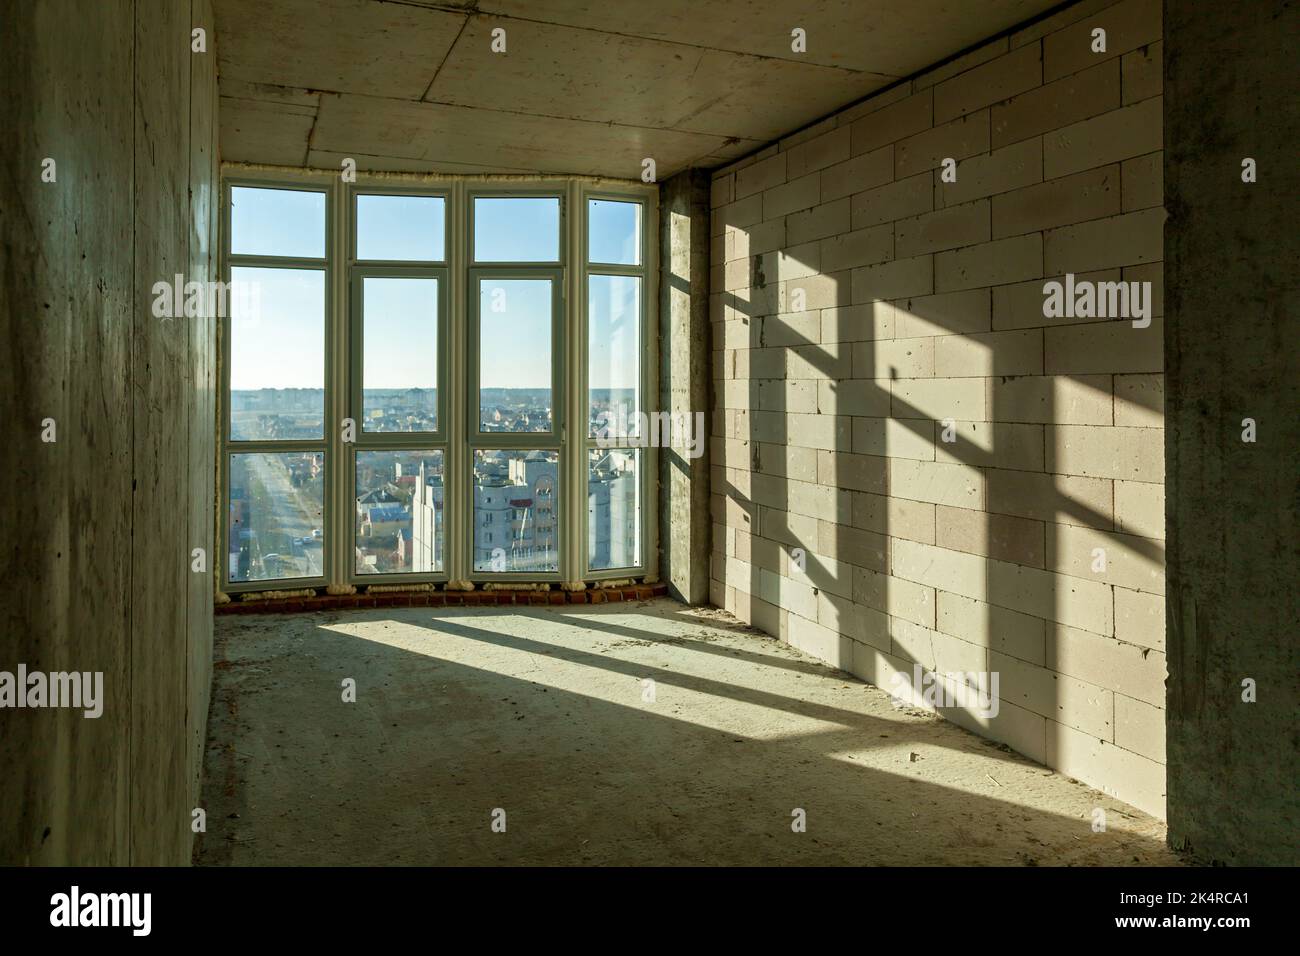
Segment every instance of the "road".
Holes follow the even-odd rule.
[[[275,503],[273,514],[264,516],[259,523],[267,531],[279,531],[296,538],[311,537],[314,529],[323,528],[320,510],[314,511],[309,507],[305,488],[295,488],[291,482],[285,458],[279,455],[250,455],[246,460],[253,479],[261,484],[268,499]],[[322,574],[321,547],[306,545],[301,556],[289,554],[282,557],[305,563],[302,576],[318,576]]]

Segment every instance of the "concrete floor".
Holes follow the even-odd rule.
[[[218,618],[215,682],[205,766],[204,799],[209,824],[194,853],[201,865],[518,864],[1144,865],[1177,863],[1159,821],[932,716],[894,707],[888,694],[812,660],[714,610],[694,610],[662,598],[635,604],[525,609],[398,609]],[[1106,809],[1107,832],[1092,832],[1093,808]],[[806,810],[807,832],[792,833],[793,809]],[[356,680],[356,703],[341,701],[343,679]],[[505,810],[506,833],[492,832],[495,808]]]

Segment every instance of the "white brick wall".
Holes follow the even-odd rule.
[[[1002,706],[995,718],[957,709],[944,715],[1159,816],[1164,814],[1164,692],[1161,33],[1159,0],[1087,1],[825,120],[713,177],[712,303],[715,357],[713,601],[758,626],[881,687],[916,663],[942,670],[997,670]],[[1151,281],[1154,317],[1146,329],[1122,319],[1043,317],[1043,283],[1068,273],[1093,282]],[[956,183],[942,182],[939,165],[946,156],[958,160]],[[1107,29],[1107,53],[1089,50],[1094,27]],[[805,568],[790,558],[794,547],[805,551]]]

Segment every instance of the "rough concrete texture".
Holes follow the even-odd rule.
[[[1165,812],[1164,520],[1160,0],[1073,5],[766,148],[714,176],[712,306],[716,408],[713,420],[713,601],[741,618],[881,687],[925,671],[999,674],[1002,707],[990,720],[971,707],[949,711],[950,718],[1159,817]],[[1139,283],[1146,316],[1044,311],[1044,285],[1069,273],[1083,283]],[[1106,50],[1092,51],[1092,30],[1106,30]]]
[[[500,611],[395,609],[220,619],[217,626],[216,675],[205,779],[209,827],[195,851],[200,864],[962,864],[1173,864],[1159,821],[923,712],[894,709],[888,695],[736,622],[723,611],[692,609],[663,598],[629,605]],[[341,682],[356,681],[356,703],[342,702]],[[492,812],[505,810],[506,833],[492,832]],[[791,830],[796,808],[806,811],[807,832]],[[1105,810],[1106,832],[1093,832],[1094,808]]]
[[[1167,292],[1169,635],[1169,840],[1207,858],[1230,863],[1295,865],[1300,859],[1296,837],[1300,819],[1297,791],[1300,645],[1297,641],[1297,504],[1300,499],[1300,375],[1296,366],[1297,236],[1293,202],[1300,189],[1294,155],[1298,134],[1294,64],[1300,12],[1294,2],[1211,5],[1185,0],[1166,0],[1165,128],[1171,147],[1165,157]],[[1256,159],[1257,183],[1242,182],[1242,159]],[[1243,702],[1243,680],[1256,682],[1257,702]],[[1246,417],[1256,422],[1256,442],[1241,440]]]
[[[188,591],[186,665],[188,698],[186,703],[188,806],[197,806],[200,797],[203,752],[212,681],[212,616],[218,546],[217,520],[225,508],[216,501],[217,412],[218,374],[218,319],[211,317],[188,318],[190,340],[188,354],[192,374],[187,392],[191,427],[188,431],[189,457],[186,498],[189,521],[187,547],[203,547],[208,557],[207,573],[187,572]],[[212,61],[213,47],[210,43],[208,56],[191,56],[188,247],[190,277],[198,281],[221,280],[219,232],[220,212],[220,168],[217,76]],[[213,44],[211,0],[192,0],[192,23],[206,29]]]
[[[844,0],[792,6],[787,0],[708,4],[687,0],[595,4],[585,0],[383,3],[359,0],[215,0],[222,41],[220,69],[222,144],[227,160],[336,169],[345,157],[354,158],[361,169],[463,173],[576,173],[638,179],[643,157],[654,157],[661,180],[691,166],[707,168],[735,159],[807,122],[1054,5],[1054,0],[991,0],[956,4],[942,0]],[[792,29],[805,30],[806,46],[796,51]]]
[[[11,432],[2,446],[3,523],[15,536],[3,559],[9,586],[0,598],[4,637],[0,668],[104,673],[103,717],[89,720],[69,709],[5,710],[0,718],[0,763],[22,771],[0,774],[0,863],[74,864],[183,863],[190,853],[189,813],[196,797],[211,655],[211,577],[190,572],[190,549],[203,546],[212,562],[212,321],[199,319],[158,320],[151,312],[154,282],[206,278],[215,272],[216,172],[215,51],[208,1],[124,0],[91,4],[54,1],[8,5],[4,17],[0,126],[19,131],[0,198],[0,315],[6,347],[0,349],[1,413]],[[208,54],[191,54],[191,25],[207,28]],[[42,182],[42,160],[55,159],[55,182]],[[55,420],[56,442],[40,440],[46,418]]]
[[[659,357],[659,409],[673,415],[683,415],[693,426],[699,413],[707,431],[708,410],[712,408],[711,341],[708,307],[709,287],[709,175],[693,169],[672,177],[660,185],[659,220],[660,224]],[[709,516],[709,485],[710,457],[706,433],[695,437],[704,453],[695,459],[668,448],[662,449],[659,458],[659,511],[661,554],[660,571],[675,597],[696,606],[709,600],[709,567],[712,525]]]

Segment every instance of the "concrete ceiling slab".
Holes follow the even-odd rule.
[[[655,0],[256,0],[214,0],[221,93],[222,156],[225,160],[332,167],[351,156],[361,169],[460,172],[553,172],[638,178],[643,157],[654,157],[660,179],[684,168],[723,164],[1054,5],[1052,0],[824,0],[793,6],[784,0]],[[796,26],[807,31],[807,54],[792,52],[789,35]],[[506,53],[491,51],[492,30],[506,29]]]
[[[629,179],[639,178],[643,156],[655,156],[657,168],[684,169],[694,159],[727,146],[723,138],[671,130],[612,126],[575,120],[493,112],[475,108],[350,95],[323,94],[312,138],[312,153],[332,153],[357,158],[358,168],[369,168],[352,149],[366,143],[365,154],[420,162],[439,171],[515,172],[578,173]],[[738,145],[737,157],[761,144],[753,141]]]
[[[468,19],[465,15],[428,8],[361,0],[222,0],[214,4],[217,26],[220,83],[236,80],[293,87],[419,100]]]
[[[829,0],[795,3],[785,0],[734,0],[727,2],[701,2],[697,0],[655,0],[649,3],[591,0],[486,0],[478,5],[481,17],[491,15],[578,27],[602,33],[664,40],[686,46],[815,64],[860,72],[907,76],[986,37],[1024,21],[1057,4],[1025,0]],[[804,54],[792,51],[791,34],[795,27],[804,29],[808,44]]]
[[[294,166],[302,166],[306,157],[305,144],[315,122],[316,108],[306,111],[279,102],[221,96],[219,102],[220,151],[223,160]]]
[[[865,83],[888,84],[893,76],[864,74],[804,62],[735,54],[655,40],[530,21],[509,21],[506,54],[483,56],[501,19],[482,17],[471,19],[425,96],[426,101],[596,122],[670,129],[766,141],[788,129],[793,113],[797,122],[811,110],[827,111],[857,95]]]

